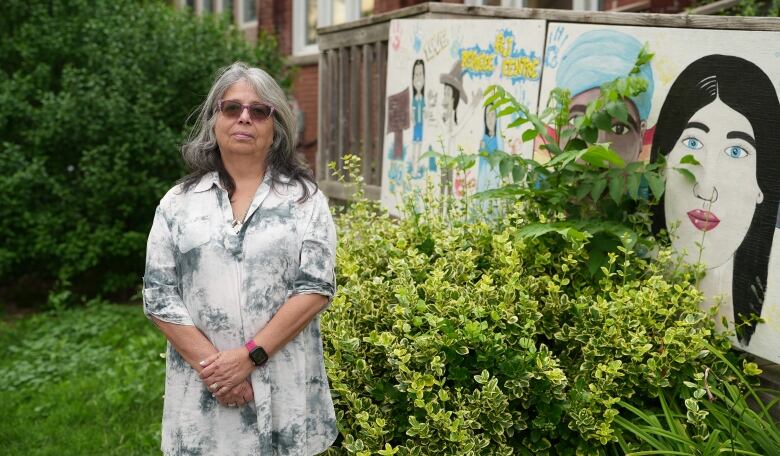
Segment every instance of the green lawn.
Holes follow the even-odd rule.
[[[159,454],[159,437],[164,385],[164,338],[143,315],[140,305],[93,304],[77,309],[39,314],[11,322],[0,322],[0,418],[0,453],[7,455],[146,455]]]

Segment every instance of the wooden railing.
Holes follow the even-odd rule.
[[[433,19],[457,18],[462,19],[544,19],[548,21],[640,26],[754,30],[779,30],[778,18],[735,18],[724,16],[703,16],[556,10],[466,6],[456,4],[426,3],[342,24],[318,29],[320,55],[319,60],[319,103],[317,167],[317,179],[322,189],[329,197],[343,200],[350,199],[350,190],[332,178],[327,165],[332,161],[341,166],[343,155],[354,154],[362,157],[362,172],[367,197],[374,199],[380,198],[385,114],[386,61],[391,20],[400,18]]]

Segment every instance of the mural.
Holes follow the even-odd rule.
[[[512,118],[499,118],[493,106],[483,106],[482,92],[490,84],[499,83],[533,110],[546,105],[551,88],[566,87],[572,92],[571,118],[583,115],[588,102],[599,96],[601,85],[629,73],[642,46],[647,43],[655,59],[641,68],[641,74],[650,82],[647,92],[625,101],[629,117],[626,123],[616,121],[611,131],[599,133],[599,142],[607,142],[627,161],[664,159],[667,164],[666,195],[655,216],[655,230],[666,229],[672,233],[673,247],[687,263],[702,262],[708,271],[699,286],[705,295],[704,308],[718,306],[717,325],[741,326],[735,345],[773,362],[780,362],[780,102],[780,33],[681,29],[554,23],[529,20],[500,21],[404,20],[392,23],[387,86],[388,104],[381,203],[394,212],[400,196],[423,186],[430,179],[437,186],[439,174],[434,161],[420,159],[428,150],[491,154],[498,150],[535,156],[541,162],[548,158],[520,141],[521,129],[505,129]],[[456,196],[497,187],[501,182],[498,174],[483,157],[466,177],[449,176]],[[696,177],[695,183],[672,168],[685,168]]]
[[[706,297],[705,307],[719,305],[718,325],[723,317],[730,327],[743,326],[734,344],[752,353],[775,362],[780,362],[780,248],[778,209],[780,200],[780,108],[777,95],[780,78],[780,34],[771,32],[715,31],[549,23],[541,101],[546,104],[546,94],[555,86],[569,88],[573,94],[572,116],[581,115],[587,102],[598,96],[599,85],[628,73],[641,46],[646,42],[656,57],[642,68],[642,74],[651,81],[648,92],[625,102],[630,114],[628,124],[616,124],[611,132],[600,132],[599,141],[609,142],[626,161],[666,159],[667,165],[667,186],[664,201],[657,211],[655,229],[669,229],[673,234],[673,248],[689,263],[702,262],[708,270],[700,286]],[[697,178],[695,184],[673,169],[685,167]],[[697,164],[681,164],[682,157],[691,155]],[[765,323],[757,323],[751,314],[760,315]]]
[[[499,150],[531,156],[532,148],[521,141],[522,128],[508,131],[501,127],[515,119],[498,117],[494,108],[483,106],[483,92],[490,84],[500,84],[517,97],[532,106],[536,106],[542,72],[545,23],[539,20],[492,21],[488,20],[397,20],[392,22],[388,60],[387,101],[381,203],[394,214],[403,195],[429,185],[440,186],[440,173],[433,158],[421,158],[428,150],[456,156],[459,152],[492,154]],[[487,159],[481,158],[477,166],[465,175],[446,176],[456,196],[497,187],[500,183],[499,171],[490,167]]]

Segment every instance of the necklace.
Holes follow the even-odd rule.
[[[251,208],[253,200],[250,200],[250,204],[247,207],[240,219],[233,218],[231,225],[232,228],[236,228],[238,226],[243,225],[249,210]],[[262,183],[263,178],[261,175],[260,182]]]
[[[250,204],[246,209],[240,219],[233,219],[231,227],[235,228],[237,226],[242,225],[251,206],[251,201]]]

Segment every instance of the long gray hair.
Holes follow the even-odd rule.
[[[283,90],[267,72],[261,69],[250,67],[241,61],[235,63],[219,71],[205,101],[195,112],[196,120],[188,139],[181,148],[182,157],[191,173],[179,180],[185,191],[197,183],[203,175],[217,170],[221,181],[231,198],[235,190],[235,182],[225,168],[216,139],[215,130],[219,102],[230,87],[241,80],[247,82],[264,102],[274,107],[273,120],[273,141],[267,157],[267,172],[271,172],[271,186],[285,184],[280,176],[285,176],[301,184],[303,191],[300,202],[307,200],[311,195],[308,184],[314,184],[315,192],[317,188],[310,169],[303,159],[296,153],[296,121]]]

